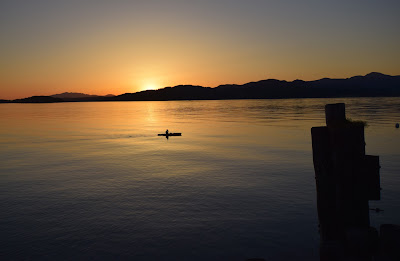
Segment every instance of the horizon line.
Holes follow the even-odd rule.
[[[282,80],[274,78],[261,79],[261,80],[245,82],[244,84],[230,83],[220,84],[214,87],[206,86],[191,84],[179,84],[172,86],[166,86],[156,89],[150,89],[134,92],[129,92],[118,94],[114,94],[110,93],[105,95],[91,94],[78,91],[75,92],[71,91],[66,91],[49,95],[34,95],[26,97],[20,98],[10,99],[6,99],[0,98],[0,100],[7,101],[11,101],[29,98],[32,97],[51,97],[55,95],[70,93],[73,94],[81,94],[91,96],[105,97],[110,95],[117,96],[127,94],[131,94],[144,92],[161,90],[167,88],[172,88],[180,86],[196,86],[206,88],[217,88],[221,86],[232,85],[242,85],[264,81],[273,80],[284,82],[296,82],[294,81],[312,82],[327,79],[338,79],[336,80],[345,79],[350,79],[356,77],[364,77],[369,75],[374,74],[392,77],[399,77],[400,75],[394,75],[386,74],[374,71],[363,75],[356,75],[346,78],[332,78],[326,77],[320,78],[313,80],[305,80],[299,79],[291,80]]]

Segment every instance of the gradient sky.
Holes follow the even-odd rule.
[[[49,95],[64,92],[82,92],[90,94],[119,94],[182,84],[190,84],[214,87],[221,84],[234,83],[240,84],[270,78],[285,80],[303,79],[310,80],[326,77],[341,78],[366,74],[373,71],[394,75],[400,75],[400,1],[396,0],[309,0],[249,0],[153,1],[57,0],[0,0],[0,98],[12,99],[38,95]]]

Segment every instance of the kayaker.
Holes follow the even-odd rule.
[[[168,128],[166,131],[166,135],[170,134],[169,133]]]

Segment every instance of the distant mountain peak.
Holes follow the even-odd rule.
[[[303,83],[306,81],[299,79],[295,79],[297,80],[294,80],[291,82],[296,83]]]
[[[370,78],[386,78],[391,76],[384,74],[377,72],[372,72],[367,74],[366,73],[365,77]]]

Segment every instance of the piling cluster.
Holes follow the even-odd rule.
[[[369,211],[369,200],[380,200],[380,173],[379,156],[365,155],[364,121],[351,121],[346,118],[344,103],[326,105],[325,109],[326,119],[326,126],[312,128],[312,145],[317,194],[317,203],[321,243],[320,252],[321,260],[374,260],[379,256],[386,256],[384,260],[399,260],[400,254],[399,250],[391,246],[399,243],[395,226],[382,225],[380,237],[377,229],[370,226]],[[385,233],[394,239],[389,240]]]

